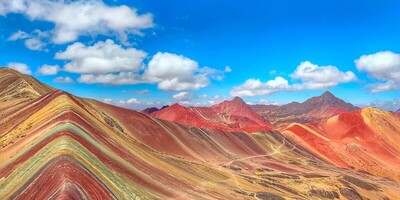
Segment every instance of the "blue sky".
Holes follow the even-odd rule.
[[[12,67],[31,74],[45,83],[78,95],[137,109],[150,106],[178,102],[187,105],[209,105],[237,95],[252,103],[287,103],[293,101],[302,101],[328,90],[343,99],[360,106],[376,106],[386,109],[400,108],[399,92],[400,82],[400,2],[395,0],[377,1],[294,1],[203,1],[158,1],[152,0],[122,1],[75,1],[15,0],[0,2],[0,65]]]

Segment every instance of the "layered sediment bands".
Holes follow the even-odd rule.
[[[287,127],[283,133],[288,137],[296,141],[300,145],[313,152],[320,157],[338,166],[365,171],[378,176],[385,177],[398,181],[400,180],[400,146],[398,142],[400,139],[400,118],[393,113],[371,108],[365,108],[358,110],[342,114],[317,123],[305,125],[297,124],[293,124]]]
[[[0,199],[250,199],[318,199],[325,198],[400,199],[400,184],[376,173],[368,173],[339,167],[356,166],[342,159],[341,151],[335,154],[336,149],[328,149],[334,140],[344,140],[340,145],[347,145],[347,141],[354,142],[352,137],[359,137],[360,144],[374,144],[369,135],[373,132],[366,132],[364,136],[350,132],[334,132],[332,121],[309,125],[298,125],[300,129],[290,128],[283,132],[275,131],[264,131],[252,133],[202,129],[153,118],[134,111],[116,107],[92,100],[82,99],[61,91],[51,91],[36,98],[20,102],[16,99],[12,100],[13,104],[0,104],[0,110],[6,117],[0,119]],[[389,153],[393,156],[397,155],[397,136],[392,138],[397,128],[398,118],[392,118],[384,113],[364,112],[358,114],[365,124],[359,129],[348,129],[345,123],[353,124],[360,121],[345,117],[339,118],[343,123],[344,130],[373,130],[389,147],[376,152]],[[360,154],[355,146],[348,146],[355,158]],[[372,146],[365,158],[375,161]],[[396,163],[396,159],[383,156],[382,161]],[[384,127],[377,124],[391,124]]]

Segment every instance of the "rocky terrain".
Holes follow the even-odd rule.
[[[30,77],[8,69],[0,69],[0,115],[0,196],[4,199],[257,199],[400,199],[399,171],[400,155],[399,139],[400,127],[400,118],[392,113],[370,108],[348,112],[316,122],[303,124],[293,123],[285,127],[275,128],[264,118],[251,111],[239,98],[208,108],[188,108],[174,104],[150,116],[134,111],[79,97],[47,86]],[[156,118],[175,114],[180,113],[170,119],[191,119],[178,123]],[[189,120],[198,123],[190,127]],[[16,80],[23,84],[13,84]]]

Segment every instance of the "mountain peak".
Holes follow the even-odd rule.
[[[342,100],[338,98],[330,92],[328,91],[325,92],[319,96],[316,96],[311,98],[306,101],[307,102],[311,102],[315,103],[317,102],[319,103],[324,102],[328,103],[336,101],[342,101]]]
[[[330,91],[326,91],[320,96],[325,97],[332,97],[336,98]]]
[[[349,103],[348,103],[341,99],[334,96],[331,92],[327,91],[322,94],[322,95],[315,97],[313,97],[304,102],[304,103],[312,105],[316,105],[320,106],[324,105],[334,107],[339,107],[349,111],[356,110],[357,108],[357,107]]]
[[[236,102],[245,103],[243,99],[237,96],[235,97],[230,101],[232,102]]]

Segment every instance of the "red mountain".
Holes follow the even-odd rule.
[[[197,128],[153,118],[135,111],[118,107],[93,100],[80,98],[65,92],[53,89],[29,77],[13,71],[14,75],[0,69],[1,96],[0,111],[0,193],[1,199],[178,199],[230,199],[234,200],[277,199],[400,199],[400,172],[399,168],[400,148],[399,144],[400,118],[392,113],[373,109],[364,109],[339,115],[319,123],[307,124],[292,124],[281,133],[277,130],[257,132],[253,134]],[[233,119],[239,114],[247,115],[238,117],[254,122],[264,120],[251,114],[239,98],[204,110],[211,113],[215,110],[224,112],[224,120]],[[200,119],[209,122],[198,115],[196,109],[174,105],[175,109],[196,121]],[[2,81],[21,79],[28,83],[21,86]],[[215,119],[219,125],[220,115],[216,114]]]
[[[218,129],[235,131],[239,131],[239,130],[251,132],[262,130],[269,130],[273,127],[271,123],[255,112],[239,97],[235,97],[232,101],[225,101],[219,104],[214,105],[211,107],[185,107],[178,104],[175,104],[167,108],[151,113],[150,115],[157,118],[175,122],[195,127],[214,129]]]
[[[294,102],[280,106],[263,105],[259,105],[251,106],[252,109],[265,118],[271,121],[275,125],[279,126],[286,125],[292,123],[306,123],[313,122],[328,118],[339,114],[358,109],[357,107],[340,99],[336,97],[330,92],[324,92],[321,96],[313,97],[302,103]]]
[[[297,144],[313,152],[320,157],[341,167],[350,168],[366,171],[372,174],[389,178],[396,180],[400,180],[400,147],[398,143],[400,140],[400,117],[392,113],[373,108],[364,108],[354,111],[345,113],[311,124],[291,124],[283,132],[286,137],[296,141]]]

